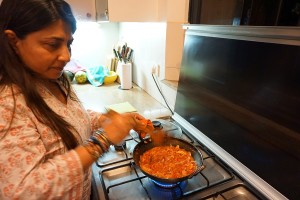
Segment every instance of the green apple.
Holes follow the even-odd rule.
[[[85,71],[79,71],[75,73],[75,79],[77,83],[82,84],[87,82],[87,75]]]

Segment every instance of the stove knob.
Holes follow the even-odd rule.
[[[161,122],[159,121],[152,121],[152,123],[155,129],[162,129],[163,128]]]

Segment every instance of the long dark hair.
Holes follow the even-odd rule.
[[[26,101],[27,105],[33,112],[39,121],[50,127],[54,132],[60,136],[68,149],[74,149],[79,143],[73,133],[74,129],[70,124],[57,114],[48,106],[39,93],[36,86],[32,81],[38,79],[21,61],[22,60],[18,57],[4,34],[4,30],[12,30],[20,39],[25,38],[28,34],[42,29],[54,22],[60,19],[70,25],[72,33],[74,33],[76,29],[76,21],[72,13],[70,6],[63,0],[3,0],[0,7],[0,85],[3,89],[4,85],[9,86],[13,93],[13,85],[17,85],[20,89]],[[74,100],[78,100],[71,88],[70,83],[65,75],[62,75],[58,80],[60,81],[65,89],[67,96]],[[13,109],[11,123],[13,119],[15,110]]]

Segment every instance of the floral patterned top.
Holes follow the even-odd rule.
[[[14,85],[13,90],[15,97],[15,113],[9,130],[7,131],[10,124],[14,102],[11,88],[7,86],[0,90],[0,165],[0,199],[27,199],[57,199],[82,200],[90,198],[91,178],[91,170],[83,171],[81,163],[78,154],[73,150],[68,151],[64,145],[61,138],[56,134],[47,126],[38,121],[34,114],[25,103],[24,97],[18,88]],[[38,86],[39,90],[47,103],[55,112],[64,117],[65,120],[75,127],[79,134],[75,137],[79,137],[81,142],[88,138],[91,132],[97,128],[97,121],[101,114],[91,111],[86,111],[79,102],[68,99],[66,104],[64,104],[54,97],[51,92],[42,86]]]

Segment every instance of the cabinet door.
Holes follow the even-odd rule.
[[[158,0],[125,0],[127,1],[121,0],[108,0],[109,21],[116,22],[139,22],[156,21],[160,21],[159,11],[159,4]]]
[[[70,4],[74,14],[77,20],[82,21],[96,21],[96,13],[95,4],[95,0],[64,0]]]

